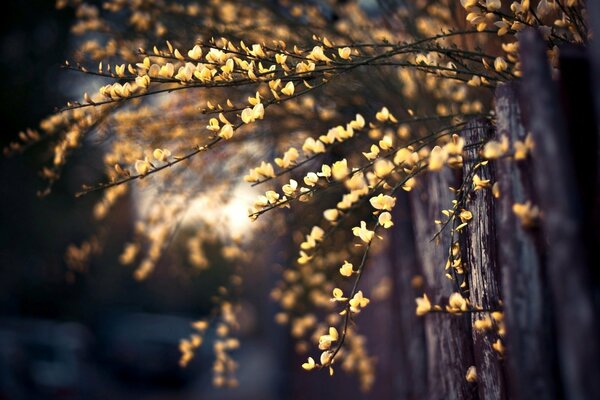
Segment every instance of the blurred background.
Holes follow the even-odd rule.
[[[204,346],[188,368],[180,369],[178,343],[191,333],[190,323],[206,315],[210,306],[210,288],[216,288],[224,278],[225,265],[201,276],[188,277],[166,267],[158,269],[151,279],[141,283],[133,279],[131,270],[117,263],[118,254],[132,229],[130,199],[124,199],[110,225],[110,237],[101,256],[95,257],[84,272],[76,274],[65,266],[64,253],[70,243],[79,243],[95,232],[90,209],[97,197],[76,198],[72,196],[83,180],[97,180],[102,174],[93,164],[102,157],[98,149],[83,150],[75,158],[86,158],[86,164],[73,160],[49,197],[38,198],[35,193],[43,187],[37,172],[47,156],[42,146],[31,148],[20,156],[0,159],[0,399],[116,399],[285,398],[275,352],[283,353],[264,332],[265,326],[254,315],[272,321],[272,310],[260,311],[256,307],[270,307],[267,288],[257,293],[257,304],[248,304],[248,322],[243,329],[243,345],[236,356],[242,366],[239,375],[241,389],[216,391],[211,387],[211,347]],[[2,148],[25,128],[34,126],[77,90],[77,76],[61,70],[59,66],[68,56],[70,45],[68,34],[74,16],[70,10],[56,11],[51,0],[7,2],[3,7],[0,40]]]
[[[277,277],[270,265],[284,262],[275,245],[246,284],[252,287],[252,294],[242,306],[244,317],[240,333],[241,348],[233,354],[240,367],[238,374],[240,386],[234,389],[214,389],[211,384],[212,350],[205,345],[186,369],[179,368],[179,340],[191,335],[190,323],[210,313],[210,295],[226,278],[230,264],[217,256],[217,249],[206,249],[210,262],[220,264],[199,276],[168,267],[169,260],[164,260],[150,278],[143,282],[134,280],[131,269],[118,264],[119,252],[133,230],[132,199],[125,196],[106,224],[104,252],[93,257],[90,264],[80,271],[69,269],[65,262],[65,251],[71,243],[79,244],[98,231],[90,211],[99,197],[92,195],[77,199],[73,195],[83,182],[99,181],[102,176],[100,148],[92,146],[77,152],[48,197],[40,198],[35,194],[44,187],[38,176],[40,168],[49,156],[42,144],[30,148],[22,155],[0,158],[0,400],[15,399],[257,399],[362,397],[356,382],[343,374],[330,378],[324,374],[305,374],[285,330],[273,322],[277,308],[269,298],[269,291]],[[3,4],[0,40],[0,108],[2,124],[1,148],[14,140],[20,130],[35,126],[56,107],[81,93],[79,76],[58,67],[70,55],[69,28],[75,17],[70,10],[56,11],[51,0],[30,0]],[[389,350],[388,310],[384,305],[368,318],[379,337],[374,349],[381,359],[395,357]],[[388,377],[370,396],[381,399],[390,393],[391,373],[382,361],[382,373]]]

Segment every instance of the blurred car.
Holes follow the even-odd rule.
[[[16,400],[25,398],[25,391],[18,379],[17,372],[19,369],[19,348],[15,332],[0,330],[0,400]]]
[[[163,385],[182,385],[197,377],[200,370],[200,363],[193,362],[185,368],[179,367],[179,341],[189,336],[192,331],[191,324],[193,320],[177,316],[139,313],[128,313],[115,315],[103,321],[103,327],[98,330],[98,336],[103,359],[114,372],[123,380],[132,380]],[[200,353],[207,351],[202,347],[198,349]]]
[[[31,319],[13,319],[2,321],[3,333],[0,337],[0,394],[8,399],[77,399],[82,398],[82,390],[81,381],[83,352],[86,346],[86,329],[77,324]]]

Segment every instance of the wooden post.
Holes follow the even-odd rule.
[[[394,311],[392,315],[393,321],[396,328],[393,352],[395,361],[395,398],[399,400],[422,399],[426,397],[426,380],[427,374],[425,340],[423,318],[416,316],[415,311],[415,298],[422,295],[419,288],[413,286],[413,279],[421,273],[417,258],[410,208],[409,197],[406,192],[401,192],[396,195],[396,205],[393,211],[394,226],[390,233],[389,247],[387,252],[392,269]]]
[[[555,359],[552,344],[550,310],[548,306],[548,291],[546,287],[535,232],[523,228],[512,210],[514,202],[523,203],[528,200],[536,203],[531,186],[531,174],[533,166],[529,160],[515,161],[511,159],[501,159],[496,162],[496,178],[500,191],[500,196],[495,203],[498,256],[498,264],[502,280],[502,296],[504,303],[505,314],[507,355],[506,359],[510,398],[525,400],[531,399],[550,400],[557,398],[558,394],[552,369]],[[512,83],[496,88],[495,105],[497,138],[506,135],[512,142],[525,139],[526,134],[521,122],[520,110]]]
[[[470,327],[470,315],[450,315],[443,313],[433,313],[424,316],[427,353],[427,372],[428,398],[432,400],[446,399],[451,400],[470,399],[477,398],[475,385],[466,382],[465,375],[468,367],[473,365],[472,346]],[[451,207],[452,196],[448,188],[454,179],[452,171],[445,169],[436,173],[419,177],[419,186],[411,192],[411,201],[417,251],[425,281],[425,290],[434,304],[447,304],[448,298],[454,290],[454,285],[445,275],[445,268],[450,240],[449,235],[440,235],[439,240],[431,241],[438,228],[434,223],[435,219],[439,218],[441,210]]]
[[[472,307],[487,310],[497,310],[501,308],[499,281],[499,273],[496,261],[496,241],[494,221],[494,200],[490,189],[485,189],[472,192],[466,204],[466,208],[472,213],[473,217],[465,229],[464,235],[463,260],[466,264],[469,287],[469,296]],[[502,399],[506,398],[503,368],[499,354],[491,347],[497,338],[486,331],[472,330],[474,360],[478,378],[477,383],[480,399]],[[474,120],[467,125],[465,131],[466,143],[473,145],[465,149],[465,159],[463,165],[463,177],[468,176],[478,162],[478,152],[481,146],[476,144],[489,140],[493,134],[490,124],[484,120]],[[477,169],[476,174],[482,179],[495,182],[492,166],[488,164]],[[484,317],[489,317],[489,313],[473,313],[471,317],[472,323]]]
[[[369,392],[369,396],[376,399],[385,400],[397,400],[396,388],[397,368],[405,368],[409,365],[399,366],[397,356],[400,351],[397,338],[399,327],[397,323],[397,315],[411,310],[399,310],[392,297],[391,289],[386,296],[376,290],[380,283],[391,278],[393,274],[392,261],[387,253],[388,240],[384,240],[383,246],[387,246],[382,252],[373,252],[361,281],[361,289],[371,300],[374,306],[369,313],[361,314],[357,321],[359,333],[366,337],[366,344],[370,357],[375,357],[375,382]],[[408,349],[402,349],[405,353]]]
[[[542,225],[548,244],[548,258],[547,271],[553,298],[558,337],[559,363],[566,397],[570,399],[600,399],[600,349],[597,316],[592,300],[589,276],[589,266],[581,228],[580,203],[566,137],[566,127],[555,84],[552,80],[546,56],[546,44],[536,30],[526,30],[520,33],[520,53],[523,69],[522,104],[527,103],[529,127],[535,142],[533,157],[536,164],[533,176],[543,214]]]

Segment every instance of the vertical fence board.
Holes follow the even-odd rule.
[[[425,316],[425,330],[427,353],[427,374],[428,398],[433,400],[446,399],[468,399],[477,398],[476,388],[465,380],[466,369],[473,363],[470,327],[470,318],[466,315],[454,316],[441,313],[433,313]],[[447,304],[448,297],[454,290],[453,283],[445,277],[444,269],[450,243],[448,235],[441,235],[439,241],[430,241],[438,228],[432,221],[440,216],[440,211],[451,206],[452,197],[448,188],[453,180],[452,171],[445,169],[437,173],[426,175],[420,178],[420,185],[411,192],[411,201],[414,222],[416,245],[426,284],[426,291],[434,304]]]
[[[390,233],[390,241],[388,251],[388,255],[392,268],[394,311],[392,315],[396,329],[395,336],[396,340],[393,351],[396,362],[395,394],[397,400],[423,399],[426,395],[426,355],[423,319],[415,314],[415,298],[422,295],[411,284],[413,278],[420,273],[415,246],[415,241],[410,211],[410,207],[408,193],[401,192],[396,195],[396,205],[393,210],[394,225]]]
[[[369,398],[385,400],[398,400],[395,391],[395,371],[397,360],[393,354],[398,351],[396,314],[403,311],[408,313],[409,309],[400,311],[394,302],[390,293],[385,294],[377,289],[382,282],[393,274],[392,264],[385,249],[381,251],[374,251],[368,263],[368,267],[361,279],[361,288],[373,302],[374,307],[367,313],[361,314],[357,320],[359,333],[365,336],[369,355],[377,360],[375,365],[376,373],[375,383],[368,392]],[[382,244],[387,247],[389,243]]]
[[[500,196],[496,203],[496,225],[498,253],[498,262],[502,278],[502,297],[504,302],[505,320],[507,330],[506,339],[509,388],[511,398],[524,400],[531,399],[550,400],[556,398],[556,387],[552,372],[553,361],[550,330],[548,305],[544,303],[546,297],[540,258],[533,233],[525,231],[511,209],[515,202],[521,203],[532,199],[530,176],[533,166],[529,161],[520,161],[518,166],[512,159],[501,159],[496,162],[497,181],[500,188]],[[497,136],[507,135],[512,143],[517,140],[524,140],[526,134],[521,122],[520,111],[513,85],[500,86],[496,91],[495,103]]]
[[[465,229],[463,252],[463,259],[466,263],[468,277],[470,302],[473,307],[488,310],[500,309],[500,302],[499,274],[496,262],[496,242],[494,222],[494,201],[491,190],[477,190],[471,194],[466,205],[468,210],[472,212],[473,218]],[[479,395],[481,399],[505,399],[505,387],[503,369],[499,354],[491,347],[496,339],[487,331],[472,330],[474,360],[477,370]],[[465,150],[465,160],[463,166],[463,176],[467,176],[477,163],[480,143],[490,138],[493,134],[490,124],[484,120],[474,120],[466,126],[467,145],[473,144]],[[481,179],[495,181],[491,163],[478,168],[476,173]],[[472,313],[472,322],[490,314],[486,313]]]
[[[598,70],[593,74],[592,65],[588,52],[583,46],[571,45],[560,46],[559,65],[560,73],[559,77],[560,101],[565,117],[567,132],[566,138],[572,155],[571,160],[576,180],[581,207],[580,212],[587,217],[581,220],[583,236],[586,248],[590,249],[600,246],[600,230],[597,229],[600,224],[600,186],[591,182],[599,182],[599,132],[594,104],[594,95],[593,76],[598,74]],[[593,277],[596,284],[600,284],[600,271],[593,270]]]
[[[561,374],[567,399],[585,399],[600,398],[600,359],[598,327],[589,284],[589,266],[581,234],[581,222],[578,214],[579,202],[566,139],[565,123],[554,84],[552,80],[546,56],[546,44],[535,30],[524,30],[520,36],[520,52],[523,68],[522,104],[527,103],[529,127],[535,141],[533,154],[536,165],[534,179],[543,213],[542,226],[548,242],[548,273],[556,317]]]

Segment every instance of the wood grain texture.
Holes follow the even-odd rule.
[[[418,263],[408,193],[401,192],[396,195],[396,205],[393,210],[393,217],[394,225],[391,230],[389,246],[387,252],[392,269],[393,289],[393,304],[394,310],[392,317],[396,328],[393,352],[396,363],[395,390],[396,400],[415,400],[425,398],[427,387],[426,379],[427,375],[424,324],[424,319],[415,315],[415,297],[423,295],[411,285],[413,277],[420,274],[420,268]]]
[[[590,266],[583,240],[580,210],[581,206],[572,165],[571,155],[566,138],[566,126],[555,84],[552,79],[546,56],[546,44],[536,30],[526,30],[520,33],[520,54],[523,68],[522,105],[527,104],[529,128],[535,141],[533,156],[536,167],[533,172],[535,185],[543,213],[542,226],[548,245],[548,258],[547,269],[556,319],[560,370],[566,398],[579,400],[600,398],[600,336],[598,332],[597,314],[592,301],[590,282]]]
[[[470,327],[470,316],[466,315],[455,316],[442,313],[425,315],[425,331],[427,354],[427,371],[428,399],[435,400],[448,399],[446,400],[477,399],[476,385],[466,382],[465,373],[469,366],[473,365],[472,346]],[[445,169],[438,172],[419,177],[419,186],[410,193],[417,252],[425,282],[425,290],[434,304],[447,304],[447,299],[454,290],[454,284],[446,277],[444,269],[450,243],[448,235],[441,235],[440,240],[431,241],[438,228],[433,219],[439,218],[440,211],[451,206],[452,195],[448,188],[455,180],[452,171]]]
[[[499,284],[500,280],[496,260],[496,240],[494,218],[494,200],[490,189],[483,189],[472,192],[467,201],[466,208],[472,213],[473,218],[468,224],[464,232],[463,260],[466,264],[469,288],[469,299],[473,307],[488,310],[497,310],[501,308],[500,288]],[[477,370],[478,380],[477,384],[480,398],[499,400],[506,398],[503,368],[499,354],[491,347],[497,337],[488,331],[472,330],[474,360]],[[463,136],[467,138],[466,142],[465,159],[463,166],[463,177],[469,176],[478,161],[478,153],[482,143],[493,136],[491,124],[484,120],[474,120],[467,125]],[[475,173],[482,179],[494,182],[495,178],[491,163],[478,168]],[[472,313],[471,318],[473,323],[478,319],[489,316],[489,313]]]
[[[557,398],[557,388],[552,366],[556,357],[552,344],[552,326],[548,304],[548,291],[545,284],[536,230],[523,228],[512,210],[514,202],[523,203],[528,200],[538,203],[532,188],[531,177],[533,165],[530,160],[514,161],[510,159],[502,159],[495,162],[497,180],[501,193],[495,206],[498,255],[498,263],[502,279],[502,294],[505,312],[508,375],[510,398],[526,400],[535,398],[540,400]],[[512,85],[505,85],[497,88],[495,97],[496,127],[498,136],[506,135],[512,143],[517,140],[524,140],[526,133],[521,121],[521,115],[515,91]]]

